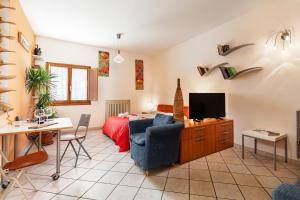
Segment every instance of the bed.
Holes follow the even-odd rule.
[[[129,136],[129,131],[128,124],[129,120],[138,120],[137,116],[135,115],[129,115],[128,117],[124,117],[112,116],[107,118],[104,124],[102,133],[111,138],[115,143],[115,144],[119,146],[119,152],[125,152],[129,150],[130,149]],[[173,111],[173,106],[171,105],[159,104],[157,107],[157,111],[159,112],[172,113]],[[184,107],[184,112],[185,116],[189,117],[189,111],[188,107]],[[139,119],[155,117],[153,116],[155,115],[143,115]]]

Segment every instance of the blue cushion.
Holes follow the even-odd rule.
[[[143,133],[136,133],[132,135],[130,135],[130,137],[133,143],[134,142],[136,144],[141,145],[139,146],[144,146],[145,144],[145,135],[147,134]]]
[[[297,187],[300,187],[300,179],[298,179],[295,184]]]
[[[159,126],[163,125],[172,124],[173,122],[173,116],[166,115],[162,114],[156,114],[156,115],[153,121],[153,126]]]

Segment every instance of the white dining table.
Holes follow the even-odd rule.
[[[50,121],[48,122],[52,123],[52,125],[41,127],[32,128],[33,126],[37,126],[37,124],[35,123],[28,123],[25,121],[21,121],[17,122],[16,121],[14,125],[5,125],[1,127],[0,128],[0,137],[2,137],[2,150],[5,154],[6,152],[6,147],[7,137],[9,136],[13,136],[22,134],[35,133],[39,134],[39,149],[41,146],[41,136],[43,132],[51,131],[55,131],[57,132],[56,139],[56,171],[52,176],[53,180],[57,180],[60,176],[60,139],[61,131],[65,129],[69,129],[73,128],[73,125],[70,119],[71,118],[55,118]]]

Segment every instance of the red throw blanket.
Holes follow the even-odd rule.
[[[128,126],[129,118],[125,118],[114,116],[112,116],[107,119],[103,127],[103,134],[107,135],[109,137],[120,147],[119,152],[124,152],[129,150],[130,149],[129,134],[129,128]]]

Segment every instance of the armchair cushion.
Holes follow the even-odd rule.
[[[300,200],[300,189],[299,185],[300,181],[299,179],[295,184],[295,185],[284,183],[280,185],[272,191],[273,200]]]
[[[142,146],[146,146],[145,145],[146,134],[144,133],[137,133],[133,135],[130,135],[130,137],[132,141],[133,142],[138,145]]]
[[[156,115],[153,121],[153,126],[159,126],[163,125],[172,124],[173,122],[173,116],[166,115],[162,114],[156,114]]]

